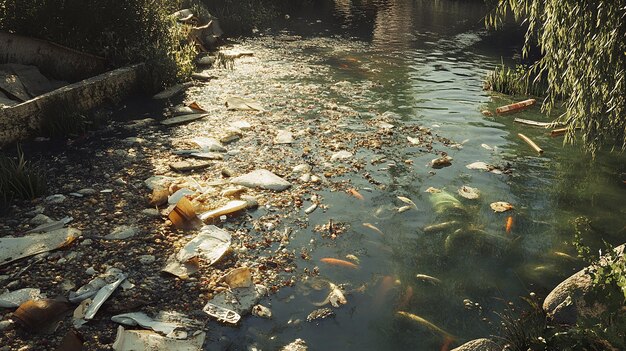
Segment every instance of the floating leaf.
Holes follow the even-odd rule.
[[[491,203],[490,206],[495,212],[505,212],[509,210],[513,209],[513,207],[510,203],[506,202],[493,202],[495,203]]]
[[[469,199],[478,199],[480,196],[480,191],[476,188],[471,187],[467,186],[462,186],[462,187],[458,189],[458,194],[463,197]]]

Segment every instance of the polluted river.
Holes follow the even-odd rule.
[[[440,1],[370,1],[360,5],[338,0],[306,14],[292,14],[272,31],[261,32],[223,49],[232,57],[203,72],[211,80],[192,84],[184,93],[164,100],[132,101],[114,114],[114,121],[87,140],[78,140],[60,150],[44,142],[24,147],[29,152],[40,152],[54,177],[49,180],[54,193],[65,196],[43,200],[3,225],[2,234],[34,228],[30,218],[42,213],[51,218],[74,217],[68,226],[82,230],[73,246],[30,261],[27,272],[13,276],[27,265],[23,262],[1,267],[9,288],[39,288],[48,298],[73,292],[112,266],[128,277],[96,315],[79,326],[88,350],[108,349],[119,337],[118,325],[110,317],[131,312],[185,314],[175,319],[193,336],[202,331],[204,350],[276,350],[301,338],[310,350],[449,350],[469,340],[498,334],[502,313],[526,306],[520,296],[541,301],[553,287],[583,266],[573,245],[576,224],[589,220],[593,229],[582,234],[586,244],[618,243],[626,228],[623,181],[624,155],[603,153],[595,161],[548,130],[515,123],[514,118],[550,122],[540,110],[540,100],[527,110],[509,115],[495,114],[495,108],[529,98],[505,96],[483,90],[483,79],[498,64],[514,56],[523,34],[513,29],[510,40],[484,30],[485,9],[480,2]],[[184,250],[199,232],[223,229],[230,238],[223,251],[184,262]],[[65,334],[58,331],[53,339],[35,338],[18,328],[6,332],[6,345],[52,350]],[[227,323],[232,315],[215,316],[217,310],[241,302],[233,284],[257,290],[258,298],[236,323]],[[192,103],[206,111],[188,123],[164,125],[178,105]],[[173,221],[190,222],[180,195],[208,227],[177,230]],[[272,175],[270,184],[255,186],[244,177],[254,171]],[[525,133],[545,151],[540,155],[517,136]],[[165,204],[147,205],[147,196],[156,204],[160,185],[165,193]],[[67,331],[73,323],[70,317],[60,329]],[[237,267],[236,278],[223,277]]]

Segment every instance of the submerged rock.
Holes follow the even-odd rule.
[[[259,188],[277,191],[281,191],[285,190],[291,186],[291,184],[282,178],[267,170],[263,169],[259,169],[243,175],[232,179],[231,182],[235,184],[242,185],[248,187],[255,188]]]
[[[482,338],[478,339],[472,340],[452,350],[453,351],[498,351],[502,349],[494,342],[489,339]]]
[[[304,340],[300,339],[296,339],[296,340],[280,349],[280,351],[306,351],[309,349],[308,348]]]

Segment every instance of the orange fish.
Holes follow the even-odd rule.
[[[320,261],[328,264],[340,266],[354,269],[358,269],[357,265],[351,262],[339,259],[331,258],[321,258]]]
[[[360,200],[364,200],[364,198],[355,188],[351,188],[347,190],[348,194],[349,194]]]
[[[410,286],[408,286],[404,294],[398,304],[398,309],[402,309],[401,310],[408,306],[408,305],[410,302],[413,295],[413,288]]]
[[[442,343],[441,351],[448,351],[450,350],[450,346],[454,341],[455,340],[450,337],[445,337],[444,340],[443,345]]]
[[[395,283],[395,279],[391,276],[384,276],[381,280],[380,284],[377,290],[374,301],[374,305],[378,307],[382,305],[385,299],[388,294],[394,287]]]
[[[508,216],[506,222],[506,233],[510,233],[513,225],[513,218],[512,216]]]

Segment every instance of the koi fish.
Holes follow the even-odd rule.
[[[395,282],[394,278],[391,276],[384,276],[381,280],[380,284],[377,290],[374,301],[374,305],[377,306],[381,306],[386,297],[390,290],[394,289]]]
[[[397,311],[396,313],[401,316],[411,320],[418,323],[434,332],[438,333],[445,337],[445,338],[455,340],[455,339],[450,333],[439,327],[427,320],[423,318],[408,312],[402,311]]]
[[[417,207],[415,203],[410,199],[406,197],[398,196],[397,197],[398,199],[403,202],[417,209]]]
[[[418,274],[417,273],[416,278],[420,280],[429,282],[432,284],[437,285],[441,284],[441,280],[437,278],[424,274]]]
[[[450,346],[454,341],[454,339],[446,337],[444,339],[443,345],[442,343],[441,351],[448,351],[450,350]]]
[[[348,194],[360,200],[365,200],[365,198],[354,188],[349,188],[347,191]]]
[[[363,226],[368,228],[371,229],[376,232],[382,236],[384,236],[384,233],[378,228],[370,223],[363,223]]]
[[[406,290],[398,304],[398,308],[401,309],[405,308],[410,302],[413,295],[413,288],[410,286],[408,286]]]
[[[328,264],[340,266],[348,268],[357,269],[359,269],[357,265],[351,262],[339,259],[333,258],[321,258],[320,261]]]
[[[506,233],[510,233],[513,225],[513,218],[512,216],[508,216],[506,222],[506,227],[505,225],[506,231]]]

